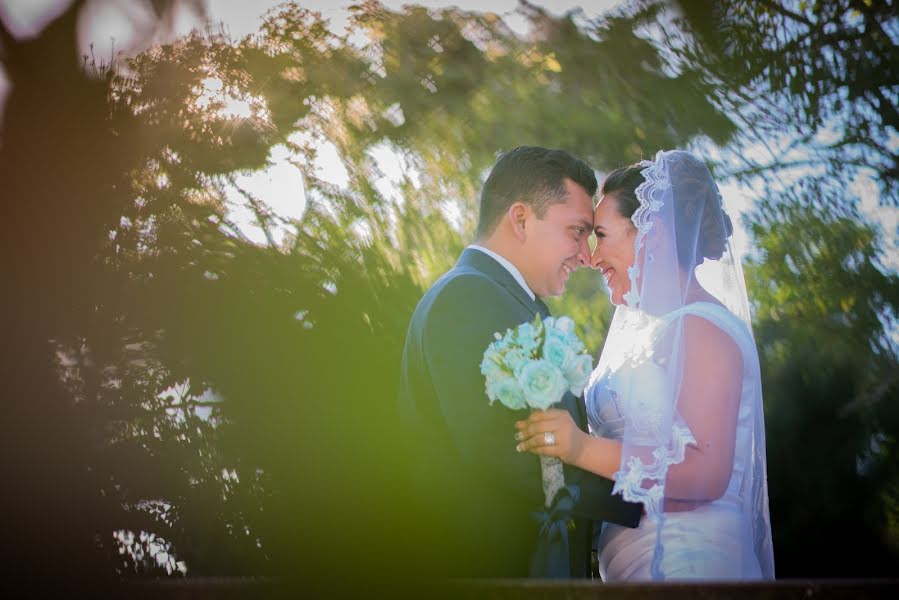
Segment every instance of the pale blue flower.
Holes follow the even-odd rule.
[[[525,352],[529,353],[536,349],[539,345],[540,339],[540,332],[531,322],[524,322],[518,328],[516,334],[516,342]]]
[[[589,380],[592,370],[592,358],[586,354],[580,354],[574,356],[563,368],[565,377],[568,382],[571,393],[576,396],[580,396],[584,390]]]
[[[485,376],[486,391],[491,404],[497,400],[509,408],[518,409],[528,407],[545,409],[560,401],[567,390],[579,396],[588,382],[593,363],[589,356],[581,354],[584,346],[574,333],[574,322],[568,317],[548,317],[541,321],[539,316],[532,322],[525,322],[513,330],[509,329],[503,335],[495,334],[495,341],[488,346],[480,366],[481,373]]]
[[[562,316],[555,320],[554,328],[561,331],[565,333],[574,333],[574,323],[572,319],[566,316]]]
[[[575,353],[579,354],[583,352],[585,348],[584,344],[573,334],[571,333],[573,340],[570,345]]]
[[[487,357],[486,354],[480,366],[480,372],[489,379],[494,379],[507,375],[502,368],[498,355]]]
[[[545,359],[538,359],[528,363],[522,370],[518,378],[528,405],[533,408],[544,410],[559,401],[568,387],[567,383],[560,369]]]
[[[545,334],[545,340],[548,341],[551,339],[555,339],[562,343],[567,345],[569,342],[569,337],[567,333],[559,329],[553,328],[547,328]]]
[[[504,364],[512,373],[517,379],[522,369],[531,358],[529,353],[522,348],[516,348],[511,350],[505,355],[503,360]]]
[[[574,358],[575,353],[571,347],[567,344],[567,339],[556,336],[550,336],[548,335],[543,347],[543,358],[547,360],[560,369],[564,369],[569,362]]]
[[[496,398],[505,406],[513,410],[520,410],[527,407],[524,392],[518,381],[512,377],[508,377],[495,382],[493,389]]]
[[[486,381],[485,389],[488,397],[489,403],[491,406],[497,399],[495,382],[488,378]]]

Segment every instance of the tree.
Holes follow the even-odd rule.
[[[767,428],[768,475],[776,561],[779,577],[884,576],[894,571],[899,555],[896,522],[897,458],[899,357],[894,336],[899,308],[899,276],[884,269],[881,235],[842,195],[828,193],[828,187],[810,177],[784,195],[769,196],[747,218],[760,252],[747,263],[746,276],[755,318],[755,333],[761,357]],[[833,551],[837,539],[840,548],[855,548],[852,552]]]
[[[95,399],[71,395],[60,380],[54,340],[65,338],[76,323],[90,318],[98,273],[94,259],[104,243],[106,231],[118,220],[125,174],[140,161],[131,117],[121,111],[111,113],[107,101],[108,83],[81,68],[71,50],[76,47],[77,20],[85,2],[75,1],[35,39],[19,40],[0,24],[4,68],[12,87],[4,107],[0,175],[4,183],[0,269],[4,290],[2,317],[6,350],[0,369],[4,382],[2,448],[7,467],[9,529],[6,543],[15,549],[21,569],[28,573],[54,571],[63,576],[94,577],[111,572],[97,551],[97,538],[113,501],[100,495],[109,466],[98,464],[94,452],[98,424],[84,407]],[[152,33],[174,3],[156,2],[148,33]]]
[[[709,80],[721,83],[720,102],[740,122],[745,151],[735,154],[735,175],[749,177],[762,173],[770,176],[799,167],[824,170],[840,185],[861,175],[871,177],[880,185],[882,202],[899,206],[899,110],[899,5],[892,0],[790,1],[785,2],[732,0],[718,3],[710,11],[706,3],[680,0],[676,31],[669,39],[672,50]],[[746,150],[759,145],[768,150],[763,152]]]

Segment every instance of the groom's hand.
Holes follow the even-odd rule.
[[[567,410],[552,409],[545,411],[534,411],[527,420],[515,422],[518,430],[514,437],[519,442],[516,448],[519,452],[526,451],[539,455],[554,456],[569,464],[577,464],[584,447],[584,442],[587,435],[576,424]]]

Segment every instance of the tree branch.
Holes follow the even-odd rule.
[[[225,402],[221,401],[209,401],[187,400],[182,400],[182,405],[173,405],[172,407],[184,406],[187,407],[217,407],[221,408]]]
[[[811,28],[815,28],[816,24],[801,14],[791,11],[777,3],[770,0],[757,0],[759,4],[761,4],[780,14],[805,25]]]
[[[899,384],[899,365],[896,365],[887,375],[878,386],[873,389],[858,395],[840,410],[839,417],[846,417],[851,413],[876,403],[881,400],[894,385]]]
[[[878,100],[878,105],[877,109],[883,121],[883,125],[892,127],[895,130],[899,130],[899,112],[891,101],[887,99],[880,88],[876,87],[871,90],[873,94]]]
[[[236,179],[233,175],[229,175],[228,179],[232,186],[241,193],[248,202],[257,220],[258,224],[263,231],[270,247],[274,248],[278,247],[270,228],[269,224],[271,217],[267,210],[263,207],[260,201],[247,190],[243,189],[237,184]]]

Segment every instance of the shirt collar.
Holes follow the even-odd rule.
[[[532,290],[527,285],[525,280],[520,272],[512,263],[502,256],[482,246],[476,244],[472,244],[467,247],[483,252],[495,260],[507,270],[532,300],[536,300],[536,296]]]

